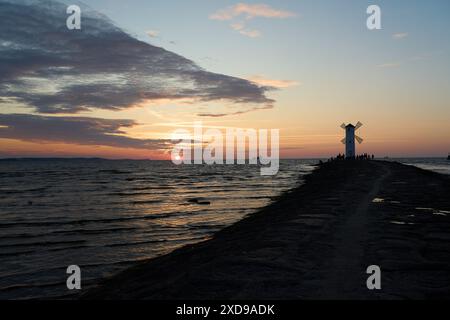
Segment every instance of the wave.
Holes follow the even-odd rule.
[[[63,161],[29,161],[24,162],[0,162],[0,175],[2,182],[0,189],[0,205],[2,209],[0,216],[0,255],[2,262],[0,270],[0,298],[57,297],[67,295],[64,282],[54,281],[56,276],[65,276],[65,266],[59,265],[75,261],[94,280],[103,277],[106,273],[119,271],[141,259],[155,257],[188,243],[203,241],[219,230],[266,204],[283,191],[297,184],[301,162],[281,162],[280,173],[277,177],[260,177],[258,166],[224,166],[216,167],[194,166],[173,166],[170,162],[134,161],[98,161],[90,163],[69,160]],[[202,199],[209,202],[211,206],[199,206],[186,201],[191,198]]]

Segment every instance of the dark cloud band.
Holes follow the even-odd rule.
[[[131,148],[151,150],[165,150],[169,148],[171,144],[168,140],[148,139],[138,139],[125,136],[124,128],[130,128],[138,124],[132,120],[102,119],[98,118],[78,117],[45,116],[22,114],[0,114],[0,138],[12,139],[35,142],[47,142],[64,143],[86,145],[97,145],[126,148]]]
[[[120,110],[146,100],[191,98],[203,101],[226,100],[235,103],[246,103],[270,105],[274,102],[264,95],[269,88],[259,86],[247,80],[209,72],[184,57],[135,39],[116,26],[106,17],[88,8],[82,7],[82,30],[68,30],[66,26],[66,5],[53,0],[0,0],[0,97],[16,100],[35,109],[38,113],[75,113],[90,109],[101,109]]]

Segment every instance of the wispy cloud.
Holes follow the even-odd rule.
[[[396,62],[386,63],[377,65],[377,67],[384,68],[396,68],[402,66],[411,65],[411,64],[423,61],[432,59],[434,55],[436,55],[442,53],[441,51],[437,51],[433,52],[427,52],[423,53],[407,58],[402,59]]]
[[[392,34],[392,38],[396,40],[400,40],[405,38],[409,35],[407,34],[409,33],[403,32],[399,33],[396,33]]]
[[[294,12],[283,10],[275,9],[268,5],[264,4],[253,4],[239,3],[237,4],[217,11],[209,16],[210,20],[229,21],[236,21],[230,24],[230,27],[234,30],[245,36],[255,38],[261,36],[261,31],[254,29],[249,29],[246,25],[248,20],[255,18],[272,18],[283,19],[297,16]],[[236,22],[237,18],[240,21]]]
[[[248,80],[259,85],[269,87],[280,89],[285,88],[302,85],[301,84],[301,83],[297,81],[291,80],[284,80],[270,79],[266,77],[259,75],[255,75],[253,76],[247,77],[247,81]]]
[[[435,51],[433,52],[426,52],[413,56],[408,59],[410,61],[417,61],[428,60],[432,58],[434,56],[442,54],[442,51]]]
[[[288,11],[275,9],[265,4],[252,4],[240,3],[233,6],[227,7],[229,8],[219,10],[216,12],[210,15],[210,19],[215,20],[231,20],[236,17],[243,15],[246,19],[251,19],[256,17],[273,18],[287,18],[296,16],[296,14],[292,12]]]
[[[14,100],[40,113],[74,113],[96,109],[120,110],[138,105],[144,101],[164,99],[197,99],[197,101],[223,101],[234,104],[271,105],[274,101],[266,97],[267,88],[261,87],[247,80],[216,73],[208,72],[190,60],[169,51],[135,39],[115,25],[106,17],[86,7],[82,7],[83,17],[82,31],[67,29],[61,15],[66,9],[66,4],[52,0],[43,1],[29,0],[0,0],[0,102]]]
[[[236,115],[240,115],[256,111],[263,110],[273,109],[273,106],[269,105],[266,106],[256,107],[255,107],[244,110],[240,110],[231,112],[217,113],[198,113],[197,116],[202,117],[209,117],[216,118],[229,116]]]
[[[157,38],[159,36],[160,32],[156,30],[147,30],[146,33],[150,38]]]
[[[239,32],[239,33],[248,37],[253,38],[257,38],[262,36],[261,32],[257,30],[245,29],[240,31]]]
[[[401,64],[399,63],[387,63],[383,64],[380,64],[376,67],[383,68],[396,68],[401,66]]]
[[[244,23],[236,22],[238,23],[233,23],[230,25],[233,30],[237,31],[241,34],[252,38],[260,37],[261,36],[261,32],[257,30],[253,30],[246,28]]]

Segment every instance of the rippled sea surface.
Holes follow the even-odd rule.
[[[405,164],[416,166],[423,169],[433,171],[444,174],[450,174],[450,161],[445,158],[399,158],[395,160]]]
[[[260,167],[247,165],[201,166],[176,166],[168,161],[115,161],[95,159],[43,159],[39,160],[0,160],[0,299],[18,299],[64,297],[70,294],[66,287],[66,268],[70,265],[79,265],[82,271],[82,284],[85,289],[99,279],[124,269],[137,261],[167,253],[183,245],[208,239],[215,232],[241,219],[248,214],[266,205],[282,192],[301,183],[301,177],[310,172],[317,160],[281,160],[279,173],[274,177],[260,176]]]

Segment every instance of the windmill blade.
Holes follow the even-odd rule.
[[[342,144],[345,144],[346,143],[346,139],[344,137],[341,141]]]
[[[364,140],[362,138],[356,135],[355,134],[355,138],[358,142],[360,145]]]
[[[347,128],[346,127],[345,123],[342,123],[340,127],[343,129]]]
[[[355,130],[359,129],[363,124],[362,123],[358,121],[358,122],[355,127]]]

